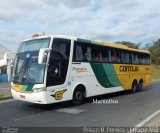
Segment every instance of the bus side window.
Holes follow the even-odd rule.
[[[90,46],[88,46],[88,44],[77,42],[76,41],[74,48],[73,57],[73,61],[83,61],[85,62],[90,61],[88,62],[92,61],[92,50]]]
[[[93,52],[92,50],[93,54],[93,61],[98,62],[102,62],[102,58],[101,47],[95,46],[92,47]]]
[[[132,53],[131,56],[132,60],[132,64],[139,64],[139,55],[135,53]]]
[[[109,59],[110,64],[112,62],[111,49],[109,49],[108,51]]]
[[[135,64],[135,56],[133,52],[131,55],[132,60],[132,64]]]
[[[126,63],[125,60],[125,54],[122,50],[120,53],[121,57],[121,61],[122,65],[124,63]]]
[[[65,65],[67,66],[68,65],[70,49],[70,42],[68,40],[58,39],[54,39],[52,47],[52,51],[51,51],[49,64],[48,71],[50,72],[49,76],[52,77],[56,77],[54,76],[60,77],[62,73],[63,72],[65,67],[64,66]],[[62,65],[63,63],[63,68],[62,69]]]
[[[144,55],[144,64],[150,64],[150,55]]]
[[[105,62],[109,62],[109,55],[108,48],[104,47],[102,49],[102,61]]]
[[[140,64],[145,64],[145,59],[144,55],[140,54]]]
[[[83,59],[84,62],[88,62],[92,61],[92,57],[91,52],[92,52],[91,47],[86,44],[82,44],[82,47]]]
[[[132,56],[129,52],[121,51],[119,55],[120,55],[120,62],[126,64],[130,64],[132,61]]]
[[[146,58],[146,64],[150,64],[150,55],[147,55]]]
[[[150,64],[150,55],[144,54],[139,54],[139,58],[140,64]]]
[[[113,63],[116,62],[116,55],[117,57],[116,52],[113,48],[112,51],[112,61]]]
[[[82,61],[83,59],[83,54],[81,45],[75,45],[73,59],[74,57],[74,61]]]
[[[115,63],[120,63],[121,60],[120,59],[121,56],[120,51],[119,51],[116,49],[112,49],[112,62]]]
[[[127,52],[125,52],[125,63],[128,63],[126,64],[131,63],[131,61],[130,54]]]
[[[70,47],[67,42],[60,42],[60,41],[55,39],[56,41],[55,40],[56,46],[54,43],[53,46],[53,50],[57,52],[59,52],[59,53],[64,59],[68,60],[69,58],[69,47]]]
[[[120,63],[121,63],[121,54],[119,50],[117,50],[117,62]]]
[[[122,61],[125,65],[126,63],[126,57],[125,52],[122,52]]]
[[[88,61],[92,61],[92,53],[91,49],[92,51],[91,47],[88,46],[87,49],[87,51],[85,55],[87,60]]]
[[[52,49],[50,53],[49,66],[48,65],[47,77],[46,86],[50,86],[63,84],[65,81],[67,73],[69,61],[70,51],[70,47],[71,41],[67,39],[54,38],[52,46]]]
[[[139,64],[140,62],[139,54],[136,54],[136,59],[135,57],[136,61],[135,59],[136,64]]]

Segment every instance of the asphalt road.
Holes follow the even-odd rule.
[[[49,105],[40,105],[14,100],[16,101],[5,102],[0,103],[0,126],[25,127],[70,127],[103,126],[120,127],[135,126],[145,119],[150,115],[159,109],[160,109],[160,81],[153,81],[152,86],[146,88],[142,91],[137,93],[131,94],[127,92],[122,92],[110,94],[94,97],[87,99],[85,103],[82,105],[74,107],[75,106],[71,106],[69,102],[55,104]],[[93,103],[93,99],[101,100],[106,99],[118,100],[118,104],[97,104]]]

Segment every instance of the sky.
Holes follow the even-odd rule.
[[[0,4],[0,43],[13,52],[17,52],[16,51],[21,41],[25,39],[31,38],[32,34],[36,33],[45,32],[46,35],[52,35],[56,34],[73,36],[78,37],[94,40],[101,40],[109,42],[125,41],[129,41],[137,43],[141,42],[142,44],[149,43],[156,40],[160,38],[160,0],[133,0],[135,1],[127,0],[68,0],[3,0]]]

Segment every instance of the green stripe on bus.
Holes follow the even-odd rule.
[[[121,84],[116,74],[112,64],[104,64],[100,63],[102,64],[98,63],[91,63],[91,66],[93,71],[95,75],[97,80],[102,87],[107,88],[114,87],[122,85]]]
[[[118,78],[113,66],[113,64],[103,64],[103,68],[104,68],[109,80],[112,85],[116,87],[116,86],[120,86],[121,84],[121,83]]]
[[[108,78],[105,70],[102,64],[96,63],[91,63],[91,66],[94,73],[100,85],[104,87],[105,88],[114,87],[111,83]]]
[[[100,45],[102,44],[98,42],[85,39],[77,38],[77,40],[78,42],[87,43],[95,45]]]
[[[25,92],[32,91],[33,86],[29,85],[23,85],[21,89],[21,91],[27,91]]]

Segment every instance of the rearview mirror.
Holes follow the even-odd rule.
[[[40,48],[38,59],[38,64],[44,64],[45,63],[44,61],[45,57],[44,59],[45,56],[45,53],[47,53],[51,51],[53,49],[49,48],[42,48],[41,50]]]

